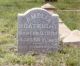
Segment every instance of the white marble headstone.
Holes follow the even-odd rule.
[[[58,29],[58,16],[57,14],[53,14],[53,15],[49,13],[49,12],[44,9],[38,8],[34,8],[29,10],[23,14],[18,14],[18,49],[19,53],[25,54],[29,52],[40,53],[46,53],[53,52],[59,49],[58,48],[59,44],[58,46],[59,41],[58,38],[59,40],[58,36],[58,32],[59,34]]]

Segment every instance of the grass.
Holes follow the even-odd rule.
[[[3,1],[5,0],[0,0],[0,66],[2,65],[4,66],[8,64],[8,65],[10,64],[14,65],[12,64],[20,64],[25,65],[23,64],[32,65],[39,64],[36,66],[51,66],[49,65],[54,66],[61,66],[59,65],[63,66],[60,64],[64,64],[68,66],[80,66],[80,48],[64,47],[65,48],[61,51],[56,53],[49,54],[45,56],[41,57],[43,56],[37,56],[29,55],[21,56],[17,54],[17,47],[16,49],[17,45],[16,42],[17,38],[16,40],[17,26],[17,15],[18,13],[22,13],[29,9],[33,7],[37,7],[35,6],[39,7],[42,6],[44,2],[42,1],[44,0],[37,0],[37,3],[35,0],[31,2],[30,0],[7,0]],[[79,16],[80,18],[80,12],[65,12],[57,11],[57,12],[60,16],[60,17],[64,22],[71,30],[78,29],[80,30],[80,21]],[[73,9],[80,9],[80,0],[58,0],[58,2],[52,3],[58,10],[62,10],[67,9],[71,10],[71,9],[75,10]]]
[[[11,52],[7,51],[6,51],[7,52],[2,54],[4,55],[0,56],[0,61],[1,59],[0,64],[1,65],[5,64],[3,65],[5,66],[7,64],[8,65],[9,64],[16,65],[14,64],[24,65],[25,64],[31,66],[31,65],[34,66],[37,64],[40,66],[62,66],[64,64],[68,66],[79,66],[80,56],[79,58],[80,54],[80,49],[79,51],[80,48],[66,47],[68,46],[64,47],[62,51],[61,52],[51,53],[50,53],[46,55],[33,55],[27,54],[29,55],[23,55],[25,56],[21,55],[21,56],[16,53]],[[4,51],[0,51],[3,52],[4,52]]]
[[[76,29],[80,30],[80,12],[78,11],[79,12],[75,11],[63,11],[65,12],[60,11],[57,13],[61,16],[60,17],[67,26],[72,30]]]

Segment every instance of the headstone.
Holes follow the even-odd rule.
[[[53,52],[58,50],[58,45],[59,47],[58,43],[59,45],[58,35],[59,31],[58,33],[58,27],[59,29],[58,24],[58,16],[57,14],[53,14],[53,15],[48,12],[47,10],[40,8],[34,8],[29,10],[23,14],[18,14],[18,52],[24,54],[29,53],[27,52],[42,53],[46,53]]]
[[[56,13],[57,9],[56,10],[55,6],[54,6],[49,3],[47,3],[42,6],[40,7],[52,13]]]

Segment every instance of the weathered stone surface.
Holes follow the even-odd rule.
[[[41,5],[41,8],[46,9],[56,9],[54,6],[48,3],[46,5],[45,3],[42,7]]]
[[[48,3],[46,5],[45,3],[42,7],[41,5],[41,8],[45,9],[52,14],[55,13],[56,13],[56,8],[52,5]]]
[[[73,44],[78,45],[79,44],[80,46],[80,31],[79,30],[75,30],[71,32],[68,36],[64,38],[62,42],[65,44]]]
[[[30,52],[41,53],[45,53],[52,52],[58,50],[58,45],[59,47],[58,42],[59,44],[58,35],[58,27],[59,29],[58,24],[58,15],[54,14],[53,15],[51,14],[47,11],[43,9],[39,8],[34,8],[29,10],[23,14],[18,14],[18,49],[19,53],[23,53],[24,54]]]
[[[59,33],[60,41],[61,41],[66,37],[69,35],[70,35],[71,31],[63,22],[59,20]]]

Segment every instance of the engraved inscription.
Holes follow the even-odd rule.
[[[28,13],[23,16],[17,16],[19,17],[18,21],[19,19],[18,26],[18,48],[20,53],[24,53],[24,54],[30,51],[43,53],[53,52],[53,51],[58,49],[58,16],[53,16],[43,9],[34,9],[28,12]]]

